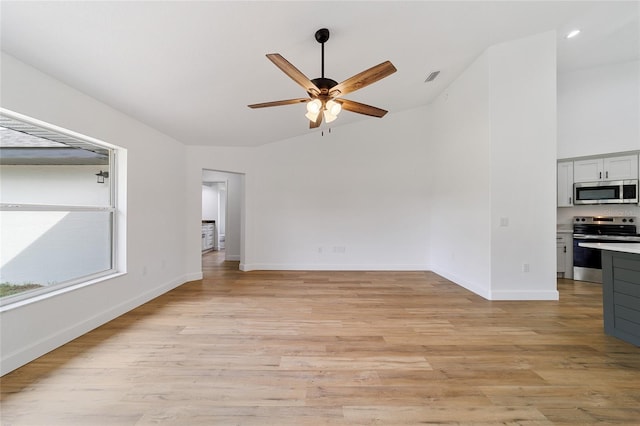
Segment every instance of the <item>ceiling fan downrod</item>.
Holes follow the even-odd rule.
[[[315,36],[316,41],[321,44],[321,78],[324,78],[325,75],[324,70],[324,44],[329,38],[330,34],[328,29],[327,28],[323,28],[316,31]]]
[[[329,92],[332,88],[338,84],[336,81],[325,77],[324,44],[329,38],[330,34],[328,28],[323,28],[316,31],[315,36],[316,41],[321,44],[321,77],[311,80],[321,92],[315,96],[323,97],[323,102],[327,101],[329,97]]]

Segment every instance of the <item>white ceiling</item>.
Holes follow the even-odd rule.
[[[639,1],[530,1],[465,2],[443,1],[353,1],[250,2],[228,1],[106,1],[67,1],[33,2],[4,0],[0,3],[2,51],[189,145],[254,146],[309,133],[304,104],[252,110],[247,104],[306,96],[303,90],[265,58],[265,53],[280,53],[310,78],[320,77],[320,46],[313,37],[317,28],[328,27],[332,36],[325,46],[325,76],[340,81],[386,60],[391,60],[399,72],[346,97],[352,100],[384,108],[393,113],[428,104],[490,45],[554,29],[558,32],[558,64],[559,72],[640,58]],[[379,120],[344,111],[332,127],[363,120]],[[583,30],[579,36],[568,41],[563,36],[574,27]],[[425,78],[434,70],[442,71],[433,83],[424,83]]]

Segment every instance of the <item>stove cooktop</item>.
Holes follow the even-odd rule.
[[[638,218],[627,216],[621,216],[617,217],[611,216],[575,216],[573,223],[573,230],[574,234],[596,236],[602,237],[607,236],[616,236],[637,237],[638,235],[636,223]]]

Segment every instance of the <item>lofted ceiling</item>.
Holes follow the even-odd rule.
[[[559,72],[640,58],[639,1],[469,1],[314,1],[157,1],[66,1],[32,2],[3,0],[0,5],[2,51],[188,145],[255,146],[310,133],[304,104],[252,110],[248,104],[306,96],[303,90],[272,64],[264,55],[278,52],[310,78],[320,77],[320,46],[314,39],[315,30],[327,26],[332,34],[325,46],[325,76],[340,81],[388,59],[399,71],[385,79],[349,95],[349,99],[387,109],[391,114],[431,103],[476,57],[493,44],[556,29],[557,33]],[[344,111],[331,126],[335,128],[358,121],[377,119]],[[563,36],[575,27],[583,32],[569,41]],[[441,70],[436,81],[425,83],[427,75]]]

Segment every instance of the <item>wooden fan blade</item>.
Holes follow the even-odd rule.
[[[278,106],[294,104],[299,103],[305,103],[309,101],[309,98],[298,98],[294,99],[284,100],[268,102],[248,105],[248,107],[253,108],[260,108]]]
[[[320,112],[315,122],[310,120],[310,123],[309,128],[311,129],[319,127],[321,125],[323,117],[323,113],[321,112]]]
[[[276,53],[272,54],[266,54],[267,58],[269,59],[279,68],[292,79],[301,86],[309,93],[315,94],[319,94],[320,91],[316,85],[307,77],[293,65],[284,58],[279,54]]]
[[[379,108],[361,103],[340,98],[335,101],[341,103],[343,109],[349,111],[357,113],[380,118],[384,116],[388,111]]]
[[[365,87],[392,74],[397,71],[394,65],[389,61],[385,61],[342,82],[330,90],[330,95],[334,97],[343,95]]]

